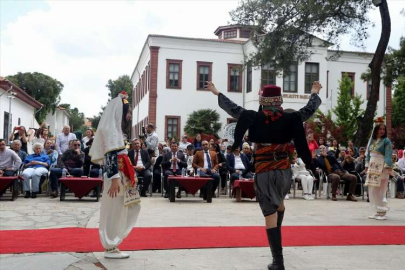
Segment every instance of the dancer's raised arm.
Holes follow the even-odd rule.
[[[239,106],[236,104],[231,100],[217,90],[215,86],[211,81],[207,81],[206,85],[206,89],[212,92],[213,94],[218,96],[218,102],[219,106],[235,119],[239,119],[240,116],[245,109],[243,107]]]
[[[300,109],[299,112],[301,115],[302,122],[304,122],[310,118],[316,111],[322,102],[318,94],[319,94],[320,90],[321,90],[322,86],[319,81],[314,81],[312,86],[311,95],[308,102],[306,106]]]

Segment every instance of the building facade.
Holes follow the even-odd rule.
[[[45,121],[47,123],[50,125],[49,130],[53,136],[56,136],[62,132],[63,126],[68,125],[69,125],[69,120],[70,116],[68,112],[64,107],[58,106],[53,114],[52,111],[47,114]]]
[[[9,143],[8,139],[14,127],[19,126],[24,126],[27,130],[31,128],[38,128],[38,124],[35,118],[35,109],[40,109],[42,106],[42,104],[29,95],[24,91],[20,88],[11,82],[4,80],[0,80],[0,138],[5,139],[7,143]]]
[[[338,56],[335,51],[322,46],[324,41],[314,38],[310,49],[313,53],[308,61],[291,66],[290,74],[277,76],[270,64],[260,67],[251,67],[244,65],[244,58],[257,49],[249,39],[250,29],[243,26],[227,26],[218,28],[215,32],[217,39],[208,39],[190,38],[156,35],[149,35],[131,77],[134,86],[133,95],[133,136],[137,137],[141,132],[141,128],[150,122],[156,125],[159,138],[162,141],[169,137],[180,138],[189,114],[196,110],[203,109],[215,109],[219,114],[223,126],[235,120],[218,107],[216,96],[204,89],[204,82],[209,80],[214,82],[218,90],[226,95],[235,102],[247,109],[257,110],[259,106],[258,99],[258,93],[261,85],[270,84],[276,84],[282,88],[284,102],[283,107],[287,110],[297,110],[305,106],[309,97],[312,82],[318,80],[322,83],[323,88],[320,94],[322,101],[320,108],[324,112],[336,106],[338,93],[339,81],[346,72],[355,84],[351,92],[361,95],[366,102],[371,84],[361,79],[361,74],[367,71],[370,62],[373,54],[356,52],[341,52]],[[380,90],[380,99],[378,103],[377,115],[383,115],[385,110],[385,89],[381,83]],[[367,105],[364,101],[363,108]]]

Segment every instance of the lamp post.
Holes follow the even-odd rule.
[[[12,131],[12,125],[11,108],[11,101],[16,98],[14,97],[18,94],[15,92],[9,92],[9,95],[7,97],[9,100],[9,110],[8,114],[9,120],[9,127],[8,134],[11,129]],[[10,143],[8,139],[7,137],[7,141]]]

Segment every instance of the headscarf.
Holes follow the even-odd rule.
[[[104,165],[104,155],[109,152],[116,150],[123,150],[126,146],[124,141],[126,138],[122,131],[122,126],[121,126],[123,114],[123,100],[127,97],[123,94],[121,92],[118,96],[110,101],[104,111],[99,123],[95,137],[91,148],[89,154],[91,157],[91,162],[96,163],[94,164]]]

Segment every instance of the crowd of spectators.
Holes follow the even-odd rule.
[[[153,124],[148,124],[144,134],[130,142],[128,154],[139,180],[140,196],[146,197],[151,184],[151,191],[161,193],[163,185],[165,197],[168,197],[168,191],[167,177],[171,175],[180,175],[185,171],[187,175],[213,178],[212,189],[214,196],[218,188],[220,193],[225,194],[227,189],[227,179],[232,186],[234,181],[241,178],[250,179],[254,177],[253,153],[253,146],[246,134],[238,149],[233,151],[225,140],[212,138],[208,140],[202,138],[200,133],[191,138],[185,134],[180,140],[168,139],[164,143],[160,143]],[[49,174],[51,193],[52,198],[58,197],[59,187],[59,179],[64,174],[79,177],[83,176],[94,177],[100,177],[100,165],[92,164],[89,152],[93,141],[94,131],[90,129],[86,130],[86,136],[80,141],[76,135],[70,131],[70,126],[64,126],[62,132],[56,136],[56,141],[49,138],[48,125],[44,124],[34,132],[27,132],[24,127],[15,127],[9,138],[11,142],[10,149],[6,148],[5,140],[0,140],[0,176],[14,176],[19,169],[24,179],[23,189],[26,198],[30,197],[35,198],[41,188],[45,175]],[[365,180],[365,159],[366,151],[365,147],[356,147],[351,140],[341,144],[335,139],[320,138],[316,141],[312,132],[307,135],[308,146],[313,156],[313,165],[311,171],[296,154],[292,159],[293,180],[300,179],[299,186],[303,191],[303,198],[307,200],[314,200],[313,190],[319,187],[319,181],[314,185],[314,179],[320,179],[322,175],[327,176],[331,185],[331,195],[333,201],[337,200],[338,189],[343,180],[345,189],[339,191],[347,196],[348,201],[356,201],[356,196],[361,195],[361,185]],[[394,150],[393,158],[395,175],[390,176],[396,190],[395,197],[404,199],[404,184],[405,162],[404,150]],[[180,198],[183,190],[179,189],[176,196]]]

